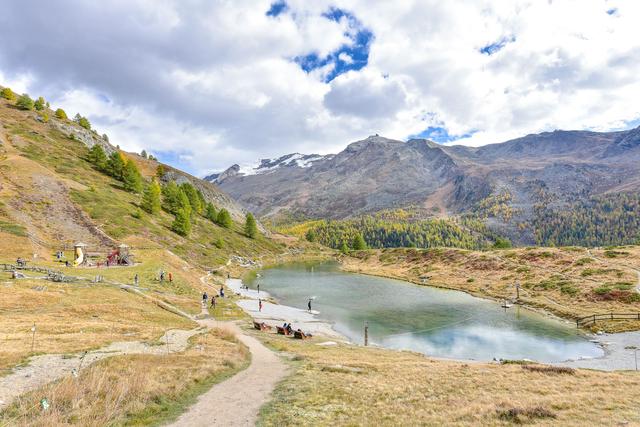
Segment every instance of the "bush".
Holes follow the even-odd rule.
[[[30,98],[28,94],[24,94],[20,96],[16,102],[16,106],[22,110],[32,110],[34,107],[34,103],[32,99]]]
[[[86,117],[81,116],[80,114],[76,114],[75,118],[74,116],[74,121],[79,125],[84,128],[88,130],[91,130],[91,125],[89,121]]]
[[[218,238],[213,244],[216,248],[221,249],[224,247],[224,242],[222,238]]]
[[[215,208],[211,202],[208,202],[206,205],[204,215],[206,218],[215,223],[217,219],[217,213],[215,209]]]
[[[68,118],[66,113],[63,109],[59,108],[55,111],[55,117],[61,120],[67,120],[67,118]]]
[[[46,106],[46,102],[43,97],[39,97],[34,103],[34,108],[38,111],[43,111]]]
[[[507,239],[505,238],[497,237],[494,243],[493,248],[498,249],[508,249],[512,247],[512,246],[511,242]]]
[[[0,96],[1,96],[5,99],[9,100],[10,101],[14,101],[16,98],[16,96],[14,92],[9,88],[5,88],[0,92]]]

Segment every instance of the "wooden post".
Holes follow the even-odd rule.
[[[368,346],[368,323],[369,322],[365,321],[364,330],[364,346]]]
[[[36,329],[36,325],[34,322],[32,329],[31,327],[32,333],[32,342],[31,351],[33,354],[34,349],[35,337]]]

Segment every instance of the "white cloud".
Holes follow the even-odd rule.
[[[401,139],[432,126],[445,126],[450,135],[473,134],[459,142],[474,145],[498,142],[530,133],[555,129],[616,129],[640,117],[640,40],[637,36],[640,3],[630,0],[487,1],[448,2],[434,1],[372,2],[368,0],[288,1],[288,12],[274,18],[265,16],[271,1],[206,2],[142,1],[99,3],[58,2],[53,4],[29,0],[7,3],[0,19],[0,84],[47,97],[73,114],[77,111],[88,116],[97,128],[127,150],[173,153],[177,163],[199,174],[262,157],[275,157],[288,152],[335,152],[354,140],[375,133]],[[359,71],[350,71],[325,84],[325,78],[336,69],[331,62],[306,74],[292,59],[315,52],[320,58],[351,42],[353,33],[345,18],[337,22],[321,16],[332,6],[349,11],[373,34],[368,65]],[[489,55],[480,52],[481,47],[499,43],[501,48]],[[346,65],[355,59],[344,51],[337,57]]]

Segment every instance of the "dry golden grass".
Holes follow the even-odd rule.
[[[6,424],[19,426],[110,425],[150,425],[176,417],[198,395],[213,385],[246,366],[250,356],[247,348],[238,343],[229,331],[215,329],[208,333],[192,337],[189,349],[182,353],[161,356],[143,355],[114,357],[100,362],[84,370],[78,378],[68,377],[29,393],[19,399],[0,415],[0,425]],[[47,411],[43,411],[39,403],[45,397],[51,406]]]
[[[636,247],[626,247],[616,250],[619,254],[614,258],[607,257],[605,249],[588,251],[583,248],[524,248],[508,250],[472,251],[453,249],[418,250],[414,249],[392,249],[364,251],[342,259],[342,265],[345,270],[406,280],[423,285],[422,277],[429,276],[427,284],[466,291],[475,295],[498,299],[515,298],[516,292],[514,284],[520,282],[520,301],[526,305],[543,309],[567,318],[573,318],[603,312],[639,312],[640,308],[635,290],[638,280],[637,274],[631,267],[640,265],[640,249]],[[598,326],[610,331],[640,329],[640,322],[608,322]],[[604,286],[614,289],[625,288],[620,292],[630,299],[602,298],[595,290]]]
[[[530,425],[546,425],[553,421],[554,425],[571,426],[600,425],[640,425],[640,405],[635,397],[640,387],[640,374],[633,372],[608,373],[582,370],[562,372],[553,369],[531,370],[518,365],[504,365],[436,360],[414,353],[345,345],[317,346],[317,340],[302,342],[274,335],[255,334],[274,348],[292,355],[295,372],[276,388],[273,401],[262,409],[260,424],[264,426],[339,426],[374,425],[378,426],[451,425],[471,426],[480,425],[511,425],[517,422],[525,422]]]
[[[59,284],[40,280],[8,280],[9,273],[0,273],[0,359],[0,369],[6,370],[19,363],[31,354],[73,352],[100,347],[114,341],[146,341],[155,340],[169,328],[189,329],[194,327],[195,323],[164,310],[148,300],[113,287],[98,285]],[[31,328],[35,322],[36,326],[34,353],[31,352],[32,337]]]

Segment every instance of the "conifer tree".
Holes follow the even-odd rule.
[[[176,215],[171,227],[173,231],[182,236],[188,236],[191,230],[191,224],[190,215],[185,209],[181,208],[176,213]]]
[[[118,151],[114,151],[108,158],[107,167],[107,171],[114,177],[119,180],[123,180],[123,175],[125,163],[123,157]]]
[[[206,205],[204,216],[208,219],[213,222],[216,222],[217,218],[217,212],[215,208],[211,202],[208,202]]]
[[[107,167],[107,157],[101,145],[95,144],[89,151],[88,155],[88,159],[97,169],[101,171],[105,171]]]
[[[160,201],[161,190],[160,186],[154,178],[149,185],[146,186],[143,194],[141,206],[147,212],[151,214],[155,214],[159,212],[161,208],[161,199]]]
[[[251,213],[247,213],[246,217],[245,226],[245,232],[246,236],[253,239],[257,236],[258,232],[257,224],[255,219],[253,215]]]
[[[366,243],[364,239],[360,233],[357,233],[353,240],[352,246],[354,250],[365,250],[367,247]]]
[[[165,210],[171,213],[175,214],[180,207],[180,202],[179,198],[180,194],[180,189],[174,181],[170,181],[170,182],[163,186],[162,189],[163,203],[162,205]]]
[[[225,228],[231,228],[233,224],[230,214],[225,208],[222,208],[218,213],[217,220],[217,224]]]
[[[201,213],[203,208],[200,197],[198,197],[198,192],[195,188],[191,183],[184,183],[180,185],[181,190],[184,192],[188,199],[192,209],[194,213]]]
[[[343,241],[339,249],[343,254],[347,254],[349,251],[349,249],[346,243],[346,242]]]
[[[306,240],[310,242],[315,242],[317,238],[317,236],[314,230],[313,229],[309,229],[306,233],[305,236]]]
[[[142,191],[143,185],[142,177],[135,163],[131,159],[124,165],[122,177],[125,189],[130,192],[138,193]]]

